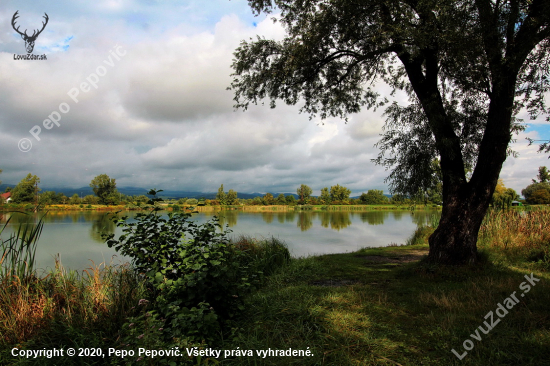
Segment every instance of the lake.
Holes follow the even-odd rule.
[[[428,223],[433,215],[440,216],[440,211],[301,211],[275,212],[244,212],[234,210],[193,214],[192,220],[202,223],[211,219],[214,214],[219,215],[221,224],[228,226],[231,231],[230,236],[243,234],[258,238],[274,236],[286,242],[292,255],[296,257],[318,254],[349,252],[365,247],[385,246],[392,243],[403,244],[419,225]],[[48,212],[44,219],[44,227],[38,243],[36,256],[37,268],[47,269],[54,266],[54,255],[59,254],[62,264],[67,268],[81,270],[90,267],[92,260],[95,264],[127,262],[127,258],[119,256],[100,239],[102,230],[120,236],[121,229],[115,227],[104,212],[90,211]],[[0,213],[0,222],[3,226],[7,219],[12,217],[2,236],[4,240],[22,223],[36,223],[43,214]],[[136,211],[123,213],[131,218],[135,216]]]

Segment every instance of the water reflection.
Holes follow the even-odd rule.
[[[90,229],[90,237],[97,242],[103,243],[102,234],[115,234],[116,225],[112,220],[112,215],[108,214],[103,214],[98,217],[92,220],[92,225]]]
[[[231,228],[237,225],[238,211],[232,210],[230,211],[225,211],[219,212],[217,216],[219,220],[220,225],[224,228],[227,226]]]
[[[299,212],[298,214],[297,227],[299,227],[302,231],[306,231],[312,227],[313,226],[313,222],[312,218],[313,214],[312,212]]]
[[[350,217],[350,212],[330,212],[324,211],[319,213],[320,218],[321,226],[327,228],[330,226],[331,229],[339,231],[351,225],[352,221]]]
[[[368,223],[370,225],[380,225],[384,224],[384,220],[389,216],[390,212],[386,211],[370,211],[368,212],[361,212],[360,215],[361,221],[364,222]]]
[[[192,219],[199,224],[211,220],[213,216],[218,216],[221,225],[231,227],[234,235],[249,235],[259,237],[275,236],[286,242],[293,255],[298,256],[311,254],[332,253],[357,250],[362,247],[386,245],[390,243],[404,243],[418,225],[424,225],[432,222],[434,217],[439,217],[440,211],[338,211],[321,211],[247,212],[232,210],[193,214]],[[78,269],[88,268],[90,258],[95,262],[109,261],[116,252],[113,248],[108,248],[101,238],[101,233],[120,235],[122,231],[102,212],[87,211],[65,212],[48,212],[43,220],[45,225],[38,245],[37,260],[43,268],[53,265],[52,255],[60,253],[64,264],[68,268]],[[0,218],[0,225],[11,219],[3,235],[7,237],[22,223],[36,224],[44,213],[1,213]],[[132,220],[137,212],[122,213]]]

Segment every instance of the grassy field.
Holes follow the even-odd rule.
[[[428,250],[426,239],[434,229],[430,226],[420,228],[409,241],[412,245],[360,250],[353,253],[327,255],[295,259],[271,273],[262,287],[247,298],[242,316],[233,323],[231,330],[209,345],[204,344],[198,348],[221,350],[222,357],[183,357],[175,364],[210,365],[547,365],[550,358],[550,259],[549,211],[490,212],[482,226],[478,244],[482,260],[476,266],[456,267],[439,267],[422,261]],[[101,365],[116,361],[125,365],[122,359],[70,358],[27,360],[14,358],[10,353],[13,347],[32,349],[79,347],[124,347],[123,340],[133,335],[125,323],[134,318],[147,322],[138,304],[144,295],[142,283],[128,267],[94,266],[84,273],[68,272],[59,267],[45,278],[37,279],[20,265],[18,278],[3,275],[0,282],[0,364]],[[307,356],[258,355],[257,351],[290,351],[309,352]],[[151,336],[150,341],[138,343],[143,347],[154,349],[170,347]],[[253,239],[239,237],[237,245],[244,250],[254,249]],[[139,364],[158,365],[162,359],[145,359]],[[258,256],[261,262],[270,256]]]

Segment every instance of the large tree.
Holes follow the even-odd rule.
[[[110,177],[106,174],[102,174],[97,176],[91,181],[90,186],[102,204],[115,203],[118,198],[117,196],[118,192],[116,188],[116,179]]]
[[[408,92],[411,102],[407,107],[392,103],[387,110],[386,134],[380,143],[384,155],[378,161],[393,170],[390,176],[392,192],[414,193],[428,185],[434,175],[429,166],[435,158],[439,159],[443,181],[443,209],[439,227],[430,238],[429,259],[438,263],[457,264],[476,262],[478,258],[476,245],[479,228],[490,202],[513,135],[521,127],[513,117],[524,107],[534,116],[545,110],[544,93],[548,91],[548,79],[550,39],[550,0],[248,0],[255,14],[277,11],[288,35],[280,42],[261,38],[242,42],[235,54],[232,88],[235,94],[236,107],[246,109],[248,105],[269,97],[272,108],[278,98],[291,105],[303,100],[301,111],[322,117],[345,117],[364,108],[382,106],[387,100],[376,93],[377,82],[384,82],[394,89]],[[471,177],[465,173],[471,169]]]
[[[297,195],[301,198],[299,199],[300,203],[300,204],[304,204],[308,203],[312,193],[312,190],[308,185],[302,184],[301,185],[297,190]]]
[[[40,183],[40,178],[35,175],[29,174],[24,178],[13,188],[12,193],[12,201],[15,203],[29,203],[37,201],[37,193],[42,189],[38,188],[38,183]]]
[[[337,201],[340,203],[349,203],[349,195],[351,194],[351,190],[345,187],[338,184],[334,186],[331,186],[330,193],[331,201],[333,202]]]

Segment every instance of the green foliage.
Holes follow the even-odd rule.
[[[328,189],[328,187],[325,187],[321,189],[321,194],[319,198],[319,199],[323,204],[327,205],[331,203],[332,201],[332,199]]]
[[[284,205],[286,204],[286,200],[284,194],[283,195],[282,193],[278,195],[276,199],[276,203],[279,205]]]
[[[305,204],[309,202],[309,199],[312,193],[312,189],[308,186],[304,184],[300,184],[302,185],[297,189],[297,194],[299,197],[299,203],[301,204]]]
[[[226,201],[228,205],[233,205],[238,204],[238,199],[237,192],[232,189],[230,189],[227,194],[226,197]]]
[[[99,202],[99,198],[95,196],[91,195],[87,195],[82,199],[82,203],[91,205],[92,204],[98,204]]]
[[[512,201],[517,200],[519,196],[516,191],[511,188],[505,188],[503,181],[499,179],[497,186],[493,194],[492,200],[491,202],[494,208],[501,209],[506,209],[512,207]]]
[[[242,251],[246,255],[243,257],[245,265],[249,266],[251,271],[262,273],[263,276],[269,276],[276,272],[279,269],[287,265],[290,261],[290,253],[285,243],[274,237],[259,240],[245,235],[241,235],[238,237],[231,240],[236,249]]]
[[[118,193],[116,189],[116,181],[114,178],[112,179],[106,174],[102,174],[97,176],[91,181],[90,186],[93,190],[93,191],[99,199],[101,204],[112,204],[118,202]]]
[[[80,204],[81,202],[81,200],[78,194],[76,193],[69,199],[69,203],[72,204]]]
[[[533,179],[533,183],[550,183],[550,174],[545,166],[540,166],[538,176],[537,174],[538,181]]]
[[[67,197],[62,193],[61,192],[57,193],[54,191],[46,191],[39,195],[39,204],[41,205],[58,204],[65,204],[69,201]]]
[[[198,202],[198,200],[194,198],[190,198],[192,199],[187,199],[186,202],[186,204],[190,205],[194,205],[193,206],[197,204]]]
[[[262,203],[265,205],[271,205],[275,204],[275,199],[271,193],[267,193],[263,196],[262,201]]]
[[[367,193],[362,193],[359,199],[362,204],[372,205],[381,204],[385,204],[389,203],[389,199],[384,195],[382,190],[368,190]]]
[[[343,186],[339,186],[339,184],[335,185],[337,186],[332,186],[330,190],[330,196],[331,202],[335,202],[336,201],[342,203],[349,203],[349,195],[351,194],[351,190],[350,190]]]
[[[221,184],[221,185],[216,196],[216,200],[218,201],[220,205],[225,205],[227,204],[226,195],[224,191],[223,184]]]
[[[243,307],[243,296],[259,283],[259,273],[250,273],[243,253],[230,247],[227,232],[216,232],[221,228],[216,217],[212,221],[199,225],[189,219],[191,215],[187,213],[169,213],[166,219],[157,214],[158,207],[148,214],[137,214],[134,222],[128,223],[125,216],[116,221],[118,226],[123,227],[123,234],[116,240],[113,234],[104,236],[108,246],[113,247],[122,254],[130,257],[135,270],[144,275],[151,291],[149,300],[155,302],[155,310],[159,317],[166,319],[164,327],[167,339],[185,337],[200,341],[214,339],[226,322],[234,317]]]
[[[530,204],[546,204],[550,203],[550,183],[545,182],[543,183],[535,183],[531,184],[522,190],[522,194],[525,198],[526,202]]]
[[[289,195],[285,197],[286,203],[286,204],[291,206],[296,205],[296,200],[294,196],[293,195]]]
[[[36,188],[37,184],[40,183],[40,179],[35,175],[33,176],[30,172],[17,186],[13,188],[11,197],[14,204],[15,203],[33,202],[36,200],[36,196],[37,190],[40,191],[40,188]]]

